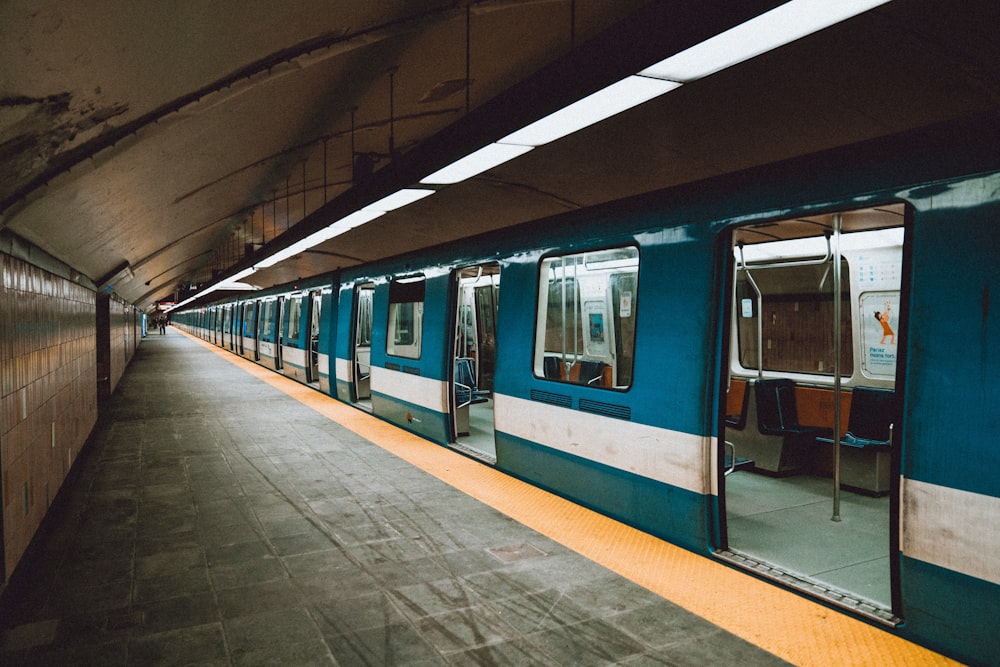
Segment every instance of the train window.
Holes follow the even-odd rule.
[[[290,339],[299,339],[301,320],[301,296],[295,295],[289,299],[288,327],[286,336]]]
[[[425,279],[422,277],[393,280],[390,284],[389,295],[389,318],[386,353],[391,355],[415,359],[420,357],[421,350],[422,320],[424,305]]]
[[[899,281],[904,209],[896,204],[750,225],[735,230],[733,251],[737,271],[734,291],[735,371],[767,371],[831,376],[834,371],[835,274],[833,228],[839,224],[840,284],[840,375],[851,378],[858,371],[872,378],[891,379],[895,376],[894,320],[899,314]]]
[[[355,336],[355,344],[359,347],[370,347],[372,342],[373,320],[373,300],[374,288],[370,284],[357,287],[357,318]]]
[[[274,300],[270,300],[264,303],[262,319],[263,319],[262,336],[267,339],[270,339],[272,332],[274,316],[275,302]]]
[[[635,246],[545,258],[541,263],[535,345],[534,372],[536,376],[553,380],[610,389],[626,389],[631,385],[633,368],[638,274],[638,250]]]
[[[763,369],[770,371],[833,374],[833,336],[830,324],[833,320],[834,301],[830,263],[796,266],[776,266],[751,271],[753,278],[761,292],[760,308],[764,314],[761,323]],[[736,283],[736,298],[741,307],[737,330],[740,364],[747,369],[758,369],[756,296],[745,271],[741,271]],[[841,326],[842,345],[841,372],[849,377],[853,372],[852,335],[848,261],[842,259]]]

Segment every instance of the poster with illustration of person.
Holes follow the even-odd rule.
[[[862,364],[864,373],[870,377],[890,379],[895,378],[900,300],[898,291],[865,292],[861,296],[860,307],[863,354]]]

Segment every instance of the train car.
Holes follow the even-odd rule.
[[[330,360],[336,335],[335,278],[329,274],[257,291],[247,296],[231,297],[207,306],[174,314],[173,320],[176,326],[235,353],[329,394],[331,390]]]
[[[1000,403],[1000,324],[991,298],[998,292],[990,242],[1000,206],[1000,118],[987,116],[857,145],[658,192],[342,271],[329,279],[332,337],[335,375],[328,392],[374,415],[681,546],[768,579],[950,655],[981,665],[1000,662],[991,626],[1000,609],[1000,496],[996,449],[984,437]]]

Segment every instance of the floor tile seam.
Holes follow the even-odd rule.
[[[292,498],[241,452],[236,451],[235,455],[241,457],[247,465],[256,471],[258,477],[263,481],[291,506],[319,532],[324,535],[337,550],[341,553],[357,568],[373,579],[378,587],[394,606],[401,615],[406,616],[389,593],[392,589],[383,585],[371,568],[346,547],[321,517],[305,502],[307,510],[303,510]],[[279,562],[287,578],[296,589],[298,595],[305,602],[305,591],[298,579],[289,568],[285,560],[287,555],[283,555],[266,532],[259,516],[253,509],[251,504],[244,508],[252,512],[256,521],[255,532],[260,528],[259,537],[265,544],[268,550]],[[305,604],[307,611],[316,625],[313,605]],[[323,641],[332,656],[333,652],[324,636]],[[361,503],[355,500],[356,505],[362,507]],[[411,622],[411,626],[416,631],[416,627]],[[317,624],[318,631],[322,634]]]
[[[537,497],[526,503],[528,507],[536,508],[528,513],[535,514],[549,514],[541,508],[548,496],[564,503],[566,502],[533,486],[525,484],[506,475],[502,475],[500,489],[494,489],[495,493],[488,494],[493,497],[483,498],[482,488],[470,490],[463,488],[463,484],[445,478],[446,482],[483,501],[495,507],[501,507],[505,504],[503,500],[513,495],[505,490],[508,486],[518,487],[519,494],[524,501],[524,492],[535,496],[542,494],[541,498]],[[316,392],[307,388],[300,389],[297,383],[267,370],[261,374],[254,363],[247,368],[245,361],[238,358],[229,359],[225,351],[220,350],[218,354],[224,359],[245,368],[254,375],[283,392],[295,396],[300,400],[306,399],[310,405],[315,399]],[[543,526],[538,524],[551,524],[551,521],[532,521],[530,516],[514,517],[522,521],[551,538],[566,544],[564,537],[574,526],[559,521],[555,527],[551,525]],[[601,547],[596,548],[590,544],[574,544],[570,543],[566,545],[601,564],[621,573],[621,563],[619,559],[606,559],[594,556],[601,551]],[[370,439],[372,427],[379,431],[388,430],[390,426],[380,421],[363,425],[345,424],[337,418],[343,415],[338,414],[330,415],[328,410],[321,410],[323,413],[355,432]],[[438,447],[431,451],[437,454],[444,451],[452,464],[466,464],[474,466],[473,471],[477,471],[485,467],[478,463],[470,463],[467,458],[450,452],[445,448]],[[408,439],[412,438],[415,445],[422,448],[426,443],[422,440],[402,430],[391,427],[396,438]],[[370,421],[377,418],[361,411],[351,410],[362,415],[347,415],[355,419],[348,419],[343,421],[353,422]],[[641,579],[635,582],[663,595],[662,587],[658,586],[656,581]],[[576,523],[572,516],[576,510],[574,506],[565,508],[571,523]],[[401,455],[397,447],[393,447],[389,450],[396,454]],[[194,341],[205,345],[214,352],[211,345],[203,343],[199,339]],[[333,406],[332,411],[339,412],[342,406]],[[689,603],[678,603],[689,609],[693,606]],[[374,443],[384,447],[377,439]],[[501,509],[510,516],[514,516],[508,511]],[[422,468],[418,462],[409,461]],[[407,456],[403,455],[403,459],[410,460]],[[624,526],[617,524],[623,528],[631,530]],[[729,569],[719,565],[723,569]]]
[[[315,604],[305,603],[303,608],[305,612],[309,617],[321,642],[326,649],[328,655],[334,662],[334,664],[340,664],[337,660],[334,648],[328,639],[326,634],[323,630],[323,627],[317,619],[317,614],[325,620],[329,620],[321,612]]]
[[[831,574],[868,564],[889,560],[890,556],[882,556],[878,557],[861,560],[841,566],[817,572],[811,575],[814,579],[822,576]],[[851,593],[846,591],[842,591],[846,596],[851,597],[858,595],[857,593]]]
[[[655,592],[728,631],[782,658],[801,665],[826,665],[828,660],[817,654],[816,647],[841,645],[846,636],[863,643],[875,642],[889,654],[904,655],[914,664],[930,664],[943,657],[897,636],[790,592],[753,578],[745,573],[686,551],[686,571],[705,571],[698,577],[680,577],[688,582],[695,581],[697,592],[693,593],[684,586],[665,585],[664,578],[651,578],[632,562],[632,555],[617,548],[608,549],[606,540],[579,540],[574,537],[575,522],[551,522],[536,509],[538,503],[567,501],[513,478],[521,486],[517,503],[512,503],[509,494],[490,494],[494,500],[484,500],[482,490],[469,482],[470,478],[485,478],[485,474],[466,467],[473,465],[498,475],[507,476],[443,447],[437,446],[362,411],[341,405],[323,404],[317,409],[342,425],[435,475],[472,496],[496,507],[507,514],[581,554]],[[321,394],[292,380],[227,352],[186,333],[187,337],[281,391],[311,405],[320,403]],[[799,634],[815,633],[811,639],[799,641],[773,635],[772,623],[764,620],[778,613],[789,616],[789,623],[799,623]],[[684,550],[618,523],[604,529],[614,534],[623,529],[640,533],[639,539],[656,540],[660,549],[675,554]],[[742,591],[739,605],[721,591]],[[757,608],[757,613],[747,614],[745,609],[734,611],[744,603]],[[565,509],[568,514],[591,511],[575,506]],[[437,473],[439,466],[445,470],[450,481]],[[551,496],[553,500],[540,499],[536,491]],[[454,475],[455,468],[462,468],[468,475]],[[707,586],[719,593],[707,594],[703,589]],[[812,619],[807,628],[802,627],[803,619]],[[729,582],[720,589],[717,584],[721,579]],[[619,523],[607,517],[602,517],[605,522]],[[657,563],[655,569],[663,569],[663,563]],[[350,410],[358,415],[350,415],[342,410]],[[445,462],[443,452],[452,458]],[[667,563],[676,556],[664,558]]]

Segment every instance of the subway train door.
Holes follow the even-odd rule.
[[[282,362],[284,334],[283,329],[285,319],[284,310],[286,298],[279,296],[276,301],[275,306],[275,329],[274,336],[275,342],[274,349],[275,369],[280,371],[283,367],[283,360]]]
[[[253,340],[254,348],[253,361],[260,361],[261,326],[260,326],[262,302],[258,300],[251,302],[251,333]]]
[[[244,340],[247,303],[243,302],[237,304],[237,309],[236,332],[234,341],[237,353],[241,356],[244,356],[245,348]]]
[[[356,406],[368,411],[372,411],[370,384],[371,368],[370,364],[373,323],[373,301],[375,288],[373,283],[363,283],[354,287],[354,303],[355,313],[354,317],[352,355],[351,363],[352,381],[352,401]]]
[[[307,382],[318,386],[319,382],[319,355],[318,348],[320,325],[321,303],[320,291],[313,291],[309,293],[309,337]]]
[[[454,332],[452,353],[451,416],[455,446],[478,458],[493,463],[497,462],[494,433],[493,382],[496,360],[496,320],[500,281],[500,267],[496,262],[457,270],[453,274],[455,287]]]
[[[752,225],[735,229],[727,260],[733,264],[727,287],[731,308],[723,319],[727,344],[721,381],[718,468],[720,558],[838,606],[856,611],[879,623],[891,626],[899,622],[897,506],[901,411],[896,397],[902,378],[896,367],[897,350],[906,334],[900,323],[905,206],[897,204]]]
[[[222,334],[220,344],[223,348],[228,348],[231,340],[232,318],[232,306],[227,304],[223,307]]]

